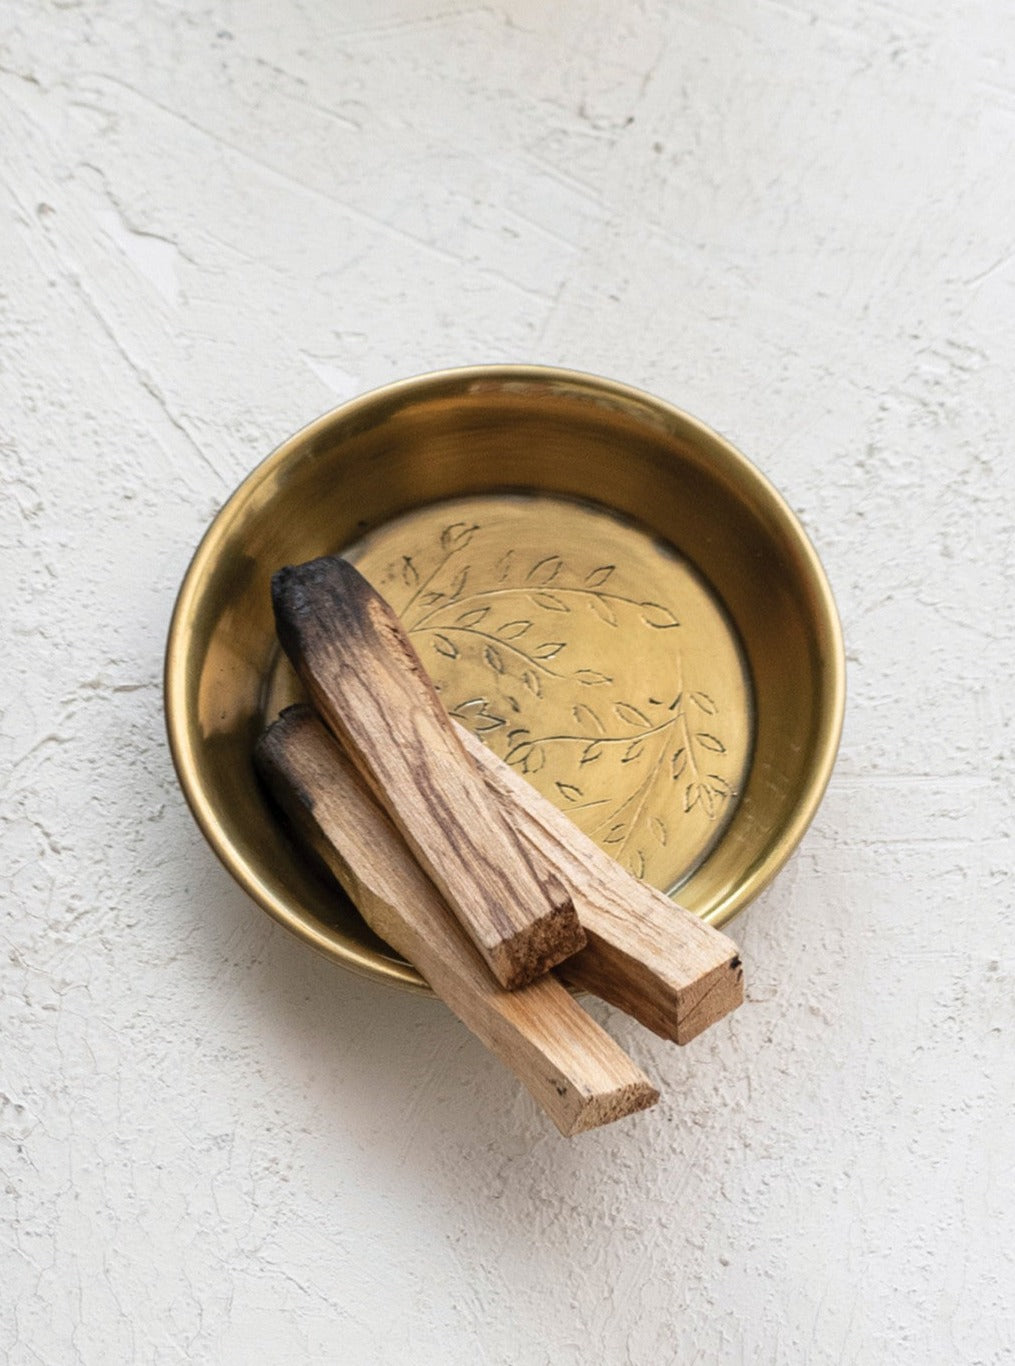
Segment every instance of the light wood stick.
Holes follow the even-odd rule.
[[[298,830],[326,862],[377,934],[416,966],[443,1001],[519,1078],[565,1136],[572,1135],[653,1105],[659,1093],[617,1044],[585,1013],[560,982],[550,975],[514,992],[497,984],[434,886],[417,865],[398,830],[375,801],[355,767],[307,707],[291,707],[263,735],[256,749],[257,766]]]
[[[353,566],[339,557],[327,557],[281,570],[273,577],[272,592],[278,636],[321,716],[361,772],[501,984],[511,989],[527,983],[584,946],[585,936],[570,898],[559,882],[537,872],[531,857],[503,820],[498,804],[464,753],[462,744],[396,614]]]
[[[659,1035],[683,1045],[743,1001],[743,972],[736,943],[649,885],[630,875],[533,787],[472,734],[459,727],[464,746],[500,802],[506,818],[570,891],[587,937],[587,947],[557,969],[565,979],[624,1010]]]
[[[736,944],[656,890],[630,876],[517,773],[502,762],[474,736],[461,731],[466,750],[524,840],[530,842],[535,856],[544,859],[570,888],[588,936],[587,947],[556,970],[576,987],[596,994],[620,1008],[660,1036],[684,1045],[743,1001],[743,973]],[[286,715],[300,716],[302,727],[326,737],[325,728],[309,708],[290,708]]]

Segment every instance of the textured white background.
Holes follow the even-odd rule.
[[[1015,1333],[1015,915],[1012,886],[1015,515],[1015,12],[1004,1],[584,0],[470,6],[426,0],[199,4],[7,0],[0,8],[0,608],[2,612],[0,1126],[0,1360],[29,1363],[552,1363],[993,1363],[1009,1360]],[[822,812],[788,871],[737,923],[751,986],[744,1010],[681,1052],[601,1008],[598,1012],[665,1088],[656,1111],[568,1144],[442,1008],[348,976],[273,926],[220,871],[182,804],[163,740],[159,668],[173,595],[198,537],[233,485],[284,436],[345,396],[427,368],[489,359],[562,363],[622,378],[675,401],[726,433],[770,475],[802,517],[830,571],[849,643],[850,703],[840,763]]]

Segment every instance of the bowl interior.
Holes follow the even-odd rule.
[[[186,796],[215,851],[254,898],[280,921],[347,966],[408,986],[421,986],[419,976],[373,936],[344,897],[295,849],[255,779],[251,759],[253,744],[286,692],[270,609],[270,577],[279,566],[342,550],[370,563],[371,548],[394,522],[450,500],[474,500],[453,506],[488,506],[503,494],[516,515],[525,496],[578,502],[636,530],[635,539],[676,551],[726,620],[742,675],[738,772],[727,799],[713,792],[723,810],[680,881],[680,902],[717,925],[736,913],[775,875],[799,840],[821,798],[837,748],[843,705],[843,647],[831,594],[810,544],[787,506],[757,471],[725,441],[680,411],[624,386],[584,375],[524,367],[499,367],[448,372],[392,385],[331,412],[289,440],[249,476],[218,515],[190,566],[177,602],[166,658],[166,707],[171,749]],[[601,579],[607,567],[591,548],[584,597],[600,618],[628,602],[657,647],[670,623],[633,589],[610,600]],[[563,580],[528,582],[533,609],[564,613]],[[373,561],[374,581],[393,574],[391,554]],[[673,801],[685,801],[698,790],[682,780],[673,784]],[[476,521],[448,514],[433,526],[470,527]],[[514,747],[498,733],[503,750],[526,758],[526,735]],[[546,580],[554,568],[548,555],[535,579]],[[470,696],[473,720],[484,709]]]

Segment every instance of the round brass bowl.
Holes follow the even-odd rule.
[[[287,440],[244,481],[211,524],[185,576],[170,628],[165,671],[167,728],[174,761],[187,801],[214,850],[243,887],[276,919],[345,966],[390,982],[426,990],[418,974],[372,934],[342,894],[295,848],[255,778],[251,758],[256,736],[297,690],[275,640],[268,583],[278,567],[339,551],[351,555],[402,615],[451,712],[478,732],[635,872],[678,894],[682,904],[718,926],[744,907],[784,865],[815,813],[836,756],[844,705],[844,658],[838,618],[824,573],[799,523],[772,486],[725,440],[680,410],[625,385],[578,373],[538,367],[496,366],[448,371],[399,382],[346,403]]]

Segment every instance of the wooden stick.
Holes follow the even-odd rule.
[[[327,557],[281,570],[273,577],[272,592],[278,636],[324,721],[361,772],[501,984],[509,989],[525,984],[582,947],[586,940],[571,900],[559,883],[539,874],[475,770],[397,616],[353,566],[339,557]]]
[[[472,734],[459,727],[464,746],[502,805],[505,816],[535,853],[546,861],[570,892],[587,936],[587,947],[560,967],[559,973],[577,987],[587,990],[620,1008],[661,1036],[683,1045],[743,1001],[743,972],[736,943],[655,889],[630,875],[534,788]]]
[[[376,933],[414,964],[449,1007],[513,1071],[564,1134],[571,1135],[653,1105],[659,1094],[638,1068],[551,975],[517,991],[506,991],[495,982],[438,892],[417,865],[399,832],[375,801],[355,767],[307,707],[291,707],[263,735],[255,751],[259,769],[299,831],[322,856]]]
[[[587,990],[620,1008],[657,1034],[682,1045],[743,1002],[743,973],[736,944],[656,890],[630,876],[517,773],[502,762],[474,736],[462,730],[462,742],[505,813],[536,856],[546,861],[571,891],[588,938],[587,947],[556,970],[577,988]],[[324,726],[307,707],[289,709],[285,716],[299,716],[301,727],[326,737]]]

